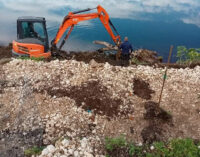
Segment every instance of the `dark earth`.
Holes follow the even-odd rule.
[[[53,97],[53,96],[60,97],[64,97],[66,96],[71,98],[75,100],[78,107],[82,107],[85,110],[89,112],[93,112],[95,114],[105,115],[108,117],[114,117],[119,115],[119,113],[122,115],[127,116],[129,112],[130,113],[133,113],[133,109],[129,108],[124,111],[120,111],[120,105],[124,105],[123,104],[122,100],[118,98],[114,99],[111,98],[111,94],[108,91],[107,87],[103,86],[100,82],[101,81],[91,81],[85,83],[80,86],[73,86],[68,88],[70,89],[61,89],[53,90],[52,88],[48,89],[47,88],[47,93]],[[126,105],[130,105],[132,104],[128,104]]]
[[[166,141],[166,139],[164,135],[164,131],[165,132],[167,128],[166,124],[167,125],[170,127],[172,127],[173,126],[172,117],[169,113],[161,108],[158,103],[151,101],[149,101],[145,103],[144,106],[146,110],[146,112],[144,115],[144,119],[148,121],[148,126],[147,126],[142,130],[141,135],[143,139],[143,142],[146,143],[151,144],[156,141]]]
[[[0,46],[0,59],[4,58],[8,58],[12,57],[11,52],[12,48],[12,44],[7,45],[9,46]]]
[[[141,98],[148,100],[151,99],[151,94],[155,93],[155,91],[151,90],[149,85],[150,84],[140,79],[136,78],[134,78],[133,83],[133,90],[134,94]]]

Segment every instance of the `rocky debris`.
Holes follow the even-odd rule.
[[[69,146],[64,150],[68,153],[73,153],[78,156],[84,149],[80,148],[82,139],[86,138],[89,149],[85,149],[88,153],[94,156],[97,154],[104,155],[104,143],[105,137],[115,137],[123,135],[137,143],[141,143],[145,141],[142,133],[144,129],[153,130],[157,134],[161,133],[163,140],[178,137],[189,137],[195,139],[200,139],[200,129],[199,116],[198,112],[200,100],[197,94],[200,93],[200,67],[197,66],[193,69],[169,69],[161,103],[161,107],[172,115],[174,127],[171,127],[170,122],[163,121],[162,117],[159,113],[163,111],[153,105],[149,105],[150,109],[144,105],[146,98],[137,96],[140,92],[136,95],[138,88],[143,93],[149,94],[148,99],[156,103],[159,97],[163,79],[164,69],[147,66],[131,66],[127,67],[113,66],[107,63],[103,64],[93,61],[87,64],[73,60],[55,60],[48,62],[38,62],[27,60],[12,59],[12,61],[3,65],[2,69],[4,74],[3,79],[7,81],[4,90],[0,95],[0,104],[4,104],[0,107],[1,118],[7,114],[9,115],[1,125],[1,131],[8,129],[12,132],[17,131],[21,133],[33,131],[41,128],[45,130],[42,134],[43,145],[52,145],[43,151],[44,154],[48,154],[49,150],[54,156],[57,153],[64,155],[61,144],[59,145],[59,141],[68,140]],[[149,119],[154,119],[157,123],[150,122]],[[150,123],[156,125],[151,127],[148,128]],[[162,125],[162,130],[159,128],[157,124]],[[5,147],[0,150],[5,152]],[[156,138],[152,140],[157,140],[161,138]],[[4,139],[5,134],[1,135]],[[150,134],[154,137],[154,133]],[[14,145],[14,142],[9,143]]]
[[[55,146],[53,145],[49,145],[44,149],[39,157],[53,156],[64,157],[70,156],[77,157],[85,156],[86,157],[103,157],[105,156],[97,153],[99,153],[98,148],[99,138],[97,137],[91,137],[93,136],[85,138],[69,140],[67,139],[58,140],[55,144]]]
[[[135,58],[138,62],[149,64],[151,65],[157,63],[162,63],[162,57],[158,57],[157,52],[148,50],[146,49],[139,49],[135,51],[134,51],[132,55],[132,57],[133,61],[132,59],[133,63]]]
[[[68,53],[64,51],[60,51],[57,57],[55,57],[62,60],[65,59],[69,60],[73,59],[77,61],[81,61],[86,63],[90,63],[91,61],[92,60],[93,60],[98,63],[105,63],[107,62],[112,65],[116,66],[120,66],[122,65],[121,61],[116,61],[116,59],[115,54],[109,53],[99,53],[98,51],[90,52],[73,52],[73,51],[69,53]]]
[[[37,146],[42,146],[43,144],[43,132],[44,132],[43,128],[38,128],[40,129],[25,131],[21,132],[17,130],[13,131],[14,130],[5,129],[7,130],[0,131],[0,157],[13,157],[15,156],[20,157],[24,157],[24,150],[30,147]]]

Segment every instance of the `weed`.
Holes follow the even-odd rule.
[[[130,156],[133,157],[131,156],[143,157],[144,153],[143,154],[144,147],[133,145],[135,144],[130,144],[128,145],[129,149],[129,156]]]
[[[29,157],[33,155],[39,155],[45,147],[40,147],[34,146],[34,147],[27,149],[24,151],[25,156]]]
[[[169,147],[173,148],[172,149],[173,156],[180,157],[196,157],[200,156],[200,151],[196,145],[194,143],[192,139],[176,139],[172,140],[169,144]],[[171,157],[170,155],[169,157]]]
[[[106,138],[105,143],[106,143],[105,148],[106,146],[106,150],[111,151],[117,148],[125,147],[127,144],[127,143],[124,137],[122,135],[121,137],[113,138]]]
[[[154,143],[154,145],[155,149],[150,153],[148,153],[147,157],[196,157],[200,156],[200,151],[197,146],[198,145],[195,145],[192,139],[174,139],[172,140],[166,144],[165,144],[162,142],[158,142]]]
[[[18,57],[18,59],[27,60],[31,60],[36,61],[39,62],[37,61],[42,61],[46,58],[42,57],[32,57],[20,56],[22,57]]]
[[[107,138],[106,141],[106,145],[107,157],[111,157],[115,156],[115,157],[119,156],[121,157],[122,155],[132,157],[200,157],[200,143],[196,144],[194,142],[192,139],[174,139],[170,141],[165,143],[163,142],[156,142],[151,145],[136,146],[136,145],[127,142],[124,137],[119,137],[117,138]],[[149,148],[153,147],[153,149]]]

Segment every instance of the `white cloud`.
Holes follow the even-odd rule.
[[[142,12],[149,13],[156,13],[164,11],[168,11],[169,7],[174,11],[183,12],[187,12],[192,9],[194,10],[196,8],[200,8],[200,4],[199,0],[61,0],[57,1],[47,0],[40,1],[42,0],[14,0],[16,1],[10,0],[2,0],[3,5],[8,9],[12,11],[16,11],[19,13],[25,13],[37,15],[39,14],[44,15],[49,18],[53,20],[59,19],[59,21],[61,17],[56,15],[52,16],[52,14],[48,11],[52,9],[59,10],[60,8],[64,8],[83,9],[93,7],[95,7],[100,4],[108,11],[111,17],[124,18],[132,18],[132,17],[136,18],[135,14],[144,13]],[[70,11],[66,9],[66,14]]]
[[[194,24],[198,26],[199,28],[200,26],[200,12],[198,15],[194,16],[194,15],[189,18],[185,18],[181,19],[183,20],[183,22],[190,24]]]

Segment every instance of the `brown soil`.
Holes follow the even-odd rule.
[[[86,63],[88,63],[93,59],[98,63],[105,63],[107,62],[112,65],[116,66],[120,66],[124,65],[128,66],[128,62],[126,63],[125,63],[121,61],[116,61],[115,56],[116,55],[112,54],[107,55],[103,53],[99,53],[98,51],[92,52],[72,52],[68,53],[64,51],[60,51],[59,53],[60,54],[56,56],[56,58],[63,59],[74,59],[78,61],[82,61]]]
[[[135,95],[137,95],[137,96],[147,100],[151,99],[151,94],[155,93],[155,91],[151,90],[149,86],[149,83],[146,82],[140,79],[135,78],[133,81],[133,90]]]
[[[12,56],[11,53],[12,48],[12,44],[9,44],[9,46],[0,46],[0,59],[5,58],[10,58]]]
[[[103,86],[99,81],[92,81],[83,84],[80,86],[73,86],[68,89],[57,89],[59,90],[48,89],[47,91],[49,95],[59,97],[66,97],[64,96],[70,97],[70,98],[75,100],[78,107],[82,107],[85,110],[89,112],[93,112],[95,114],[106,115],[107,117],[111,117],[118,116],[119,112],[122,115],[126,115],[129,113],[134,112],[129,109],[125,111],[120,111],[120,105],[124,105],[121,99],[113,99],[108,91],[107,87]]]
[[[200,66],[200,62],[197,62],[189,64],[184,64],[172,63],[168,64],[166,63],[162,63],[160,64],[159,62],[158,67],[163,68],[167,66],[170,68],[178,69],[183,68],[183,69],[187,68],[191,68],[192,69],[196,67],[196,66]]]
[[[119,147],[117,148],[116,148],[111,151],[107,151],[107,153],[108,153],[110,157],[130,157],[129,150],[129,148],[127,147],[120,147],[122,148]]]
[[[164,110],[158,106],[158,104],[152,101],[151,101],[144,103],[145,110],[146,108],[146,112],[144,115],[144,119],[148,121],[148,126],[143,129],[141,133],[141,135],[143,139],[144,143],[150,143],[150,144],[156,141],[164,141],[166,140],[164,136],[165,128],[166,130],[166,125],[173,126],[172,120],[172,116]]]

